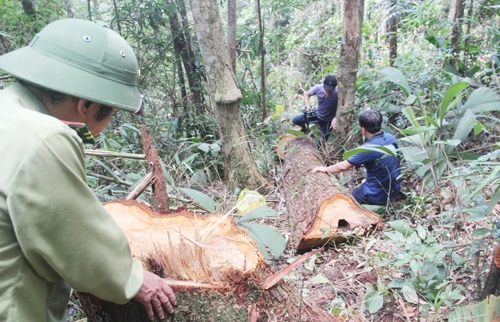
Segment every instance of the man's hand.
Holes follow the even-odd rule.
[[[327,167],[314,167],[316,168],[312,169],[311,173],[322,172],[327,172]]]
[[[311,105],[306,105],[306,109],[309,113],[312,109]]]
[[[164,318],[163,308],[165,308],[168,313],[173,313],[173,306],[177,305],[175,296],[171,288],[158,276],[150,272],[144,271],[144,280],[138,294],[133,299],[143,305],[147,315],[150,320],[154,320],[154,311],[160,320]]]
[[[336,122],[336,118],[337,117],[333,118],[332,123],[331,121],[330,129],[334,129],[334,131],[337,127]]]

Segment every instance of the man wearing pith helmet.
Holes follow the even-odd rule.
[[[171,314],[176,303],[175,296],[169,286],[157,276],[144,270],[139,260],[132,258],[127,239],[121,230],[87,186],[82,140],[67,122],[85,123],[93,135],[100,133],[108,123],[113,112],[118,109],[141,114],[144,100],[137,87],[138,65],[132,49],[123,38],[111,30],[92,22],[74,19],[63,19],[49,24],[35,36],[30,45],[0,57],[0,69],[14,77],[18,81],[0,92],[0,194],[0,321],[66,321],[66,309],[71,289],[91,293],[102,299],[121,304],[133,299],[143,304],[149,318],[153,319],[155,312],[161,320],[164,316],[163,308]]]

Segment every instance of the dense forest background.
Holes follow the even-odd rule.
[[[403,158],[402,188],[407,198],[374,210],[388,223],[382,231],[368,237],[357,237],[315,257],[290,279],[299,286],[303,295],[313,297],[333,315],[364,320],[457,320],[466,313],[458,307],[467,305],[483,315],[486,310],[485,291],[492,256],[500,237],[500,142],[500,78],[500,4],[495,0],[390,0],[386,1],[362,0],[358,3],[362,15],[356,77],[354,102],[343,110],[350,121],[367,108],[380,110],[385,118],[383,129],[398,136]],[[138,118],[119,112],[93,149],[143,154],[140,125],[146,125],[162,160],[172,202],[181,203],[194,199],[194,206],[211,199],[219,213],[233,208],[240,191],[245,188],[260,189],[277,212],[284,215],[281,190],[281,165],[274,152],[280,135],[295,133],[290,119],[304,108],[302,94],[329,74],[337,75],[346,64],[343,43],[345,3],[341,1],[262,0],[248,1],[224,0],[217,2],[224,31],[220,35],[225,42],[241,97],[239,108],[243,118],[223,118],[207,82],[211,75],[206,71],[191,6],[205,1],[154,0],[0,0],[0,54],[26,45],[39,30],[53,20],[70,17],[103,21],[126,38],[135,50],[141,67],[140,87],[146,98],[148,114]],[[124,198],[130,188],[148,172],[147,164],[140,160],[120,157],[102,158],[88,156],[88,183],[103,201]],[[240,167],[237,174],[229,153],[247,153],[225,150],[221,136],[230,122],[243,124],[250,150],[249,166]],[[362,143],[357,122],[352,121],[334,134],[323,154],[328,164],[341,160],[343,153]],[[346,187],[356,186],[363,177],[357,170],[339,177]],[[277,219],[265,222],[280,231],[283,224]],[[138,199],[150,203],[151,190]],[[285,261],[295,255],[289,250],[280,258]],[[0,76],[0,86],[8,85],[9,78]],[[336,273],[329,265],[333,255],[336,260]],[[195,189],[205,194],[197,194],[177,187]],[[313,127],[310,136],[318,136],[318,130]],[[78,318],[76,305],[72,313]]]

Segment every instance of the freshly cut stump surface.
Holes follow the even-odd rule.
[[[292,233],[292,241],[298,250],[308,249],[321,246],[331,238],[342,239],[343,234],[354,231],[362,233],[373,228],[381,221],[377,215],[358,204],[346,189],[339,183],[334,175],[323,173],[310,173],[314,167],[325,166],[313,141],[308,137],[297,137],[287,144],[283,176],[283,183],[286,201],[287,212],[294,226]]]
[[[173,315],[167,315],[163,321],[218,322],[251,321],[337,321],[322,309],[302,298],[294,287],[282,281],[266,291],[261,286],[262,282],[274,273],[267,265],[254,242],[245,231],[237,227],[230,217],[220,220],[223,215],[196,215],[192,213],[184,212],[168,215],[160,215],[145,205],[132,201],[121,200],[105,204],[105,207],[124,231],[130,243],[132,254],[143,262],[145,269],[153,272],[164,278],[174,291],[178,304]],[[141,305],[133,300],[123,306],[101,300],[87,293],[79,293],[78,296],[89,322],[149,322]]]

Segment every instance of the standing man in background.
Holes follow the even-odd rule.
[[[153,320],[155,311],[160,320],[164,318],[163,308],[172,314],[176,299],[171,288],[159,277],[144,270],[141,261],[132,257],[127,238],[87,185],[83,140],[66,123],[85,124],[91,134],[97,135],[105,128],[114,112],[119,109],[138,114],[143,112],[143,98],[137,87],[138,69],[137,59],[132,49],[122,37],[110,29],[89,21],[74,19],[63,19],[49,24],[35,36],[30,45],[0,57],[0,69],[12,75],[18,82],[0,91],[0,150],[4,154],[0,160],[0,262],[0,321],[7,322],[31,321],[66,321],[66,309],[72,288],[78,291],[91,293],[104,300],[122,304],[132,299],[144,305],[148,318]]]
[[[320,146],[319,142],[323,142],[325,144],[332,130],[336,128],[336,114],[338,101],[337,80],[335,76],[329,75],[325,77],[323,84],[316,85],[304,94],[304,100],[307,112],[313,111],[317,118],[316,122],[320,128],[322,140],[318,142],[318,146]],[[302,113],[293,118],[293,123],[300,126],[302,131],[305,132],[308,121]],[[314,95],[318,97],[318,103],[315,109],[312,108],[309,102],[309,98]]]

